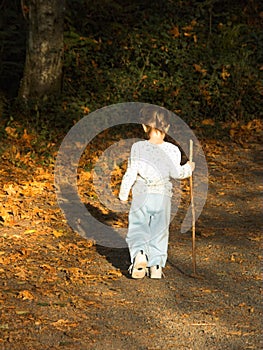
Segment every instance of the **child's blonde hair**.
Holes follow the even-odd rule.
[[[146,106],[141,109],[140,114],[141,123],[145,125],[146,126],[145,130],[148,137],[149,137],[152,131],[153,130],[157,130],[161,132],[162,133],[167,133],[168,130],[170,125],[169,123],[171,114],[168,110],[162,107],[150,105]]]

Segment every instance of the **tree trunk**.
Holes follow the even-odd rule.
[[[40,99],[59,94],[61,90],[62,68],[63,46],[64,0],[30,0],[29,5],[29,23],[27,47],[24,75],[20,87],[19,96],[27,100],[31,98],[36,98]]]

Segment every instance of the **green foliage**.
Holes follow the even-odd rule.
[[[122,102],[132,101],[147,102],[162,105],[178,114],[193,127],[200,125],[204,119],[213,119],[216,123],[239,120],[244,122],[259,117],[262,110],[262,84],[260,78],[260,62],[262,63],[263,42],[260,18],[260,3],[255,0],[248,2],[244,0],[185,0],[147,1],[103,0],[95,2],[88,0],[72,0],[67,2],[65,26],[63,95],[51,101],[29,101],[26,106],[12,103],[11,113],[25,119],[38,130],[67,129],[85,114],[106,105]],[[17,90],[23,67],[25,51],[25,33],[26,21],[22,18],[19,1],[15,1],[6,10],[6,19],[1,22],[1,36],[2,40],[0,57],[1,69],[1,82],[11,81]],[[9,87],[4,85],[3,90],[10,92]]]
[[[121,1],[101,1],[95,4],[87,0],[70,2],[70,9],[76,20],[72,17],[68,20],[65,36],[65,65],[64,90],[69,99],[85,101],[85,105],[93,110],[103,105],[127,101],[139,101],[163,105],[179,114],[190,124],[194,125],[206,118],[212,118],[218,121],[224,121],[240,119],[245,121],[258,117],[261,110],[260,60],[263,47],[258,7],[248,8],[247,2],[210,0],[204,1],[147,1],[142,4],[140,1],[131,2]]]

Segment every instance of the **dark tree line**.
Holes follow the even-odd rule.
[[[46,101],[51,97],[57,97],[62,92],[64,100],[63,115],[67,112],[79,114],[83,110],[93,109],[105,104],[127,101],[142,101],[166,105],[166,107],[192,119],[213,117],[221,120],[241,118],[252,119],[261,109],[262,84],[260,80],[263,44],[261,25],[263,17],[262,4],[257,0],[187,0],[183,2],[178,0],[167,1],[157,0],[134,1],[118,0],[105,1],[79,0],[12,0],[0,0],[0,75],[1,91],[26,102],[33,100]]]

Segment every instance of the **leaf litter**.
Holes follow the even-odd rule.
[[[156,282],[147,278],[140,281],[131,280],[127,274],[129,258],[127,249],[111,249],[98,246],[73,232],[67,224],[57,204],[54,187],[53,163],[41,166],[37,158],[33,160],[28,153],[24,154],[15,129],[6,130],[11,143],[2,156],[2,166],[0,172],[0,227],[1,231],[0,244],[0,349],[162,349],[262,349],[262,274],[261,270],[262,254],[262,210],[260,174],[262,167],[262,149],[258,141],[248,140],[249,130],[255,128],[256,122],[240,132],[237,125],[232,125],[230,137],[237,136],[238,143],[215,142],[207,139],[203,145],[209,168],[209,191],[206,205],[197,223],[197,267],[202,279],[191,278],[191,232],[181,235],[180,226],[189,202],[189,186],[186,180],[183,184],[181,209],[171,225],[168,263],[165,272],[165,279]],[[91,144],[80,161],[78,184],[82,201],[98,209],[97,218],[113,225],[127,227],[127,215],[113,216],[108,209],[100,203],[93,185],[92,168],[100,156],[102,143],[100,139]],[[111,176],[112,195],[116,196],[126,164],[116,165]],[[26,130],[21,142],[29,147],[33,139]]]

